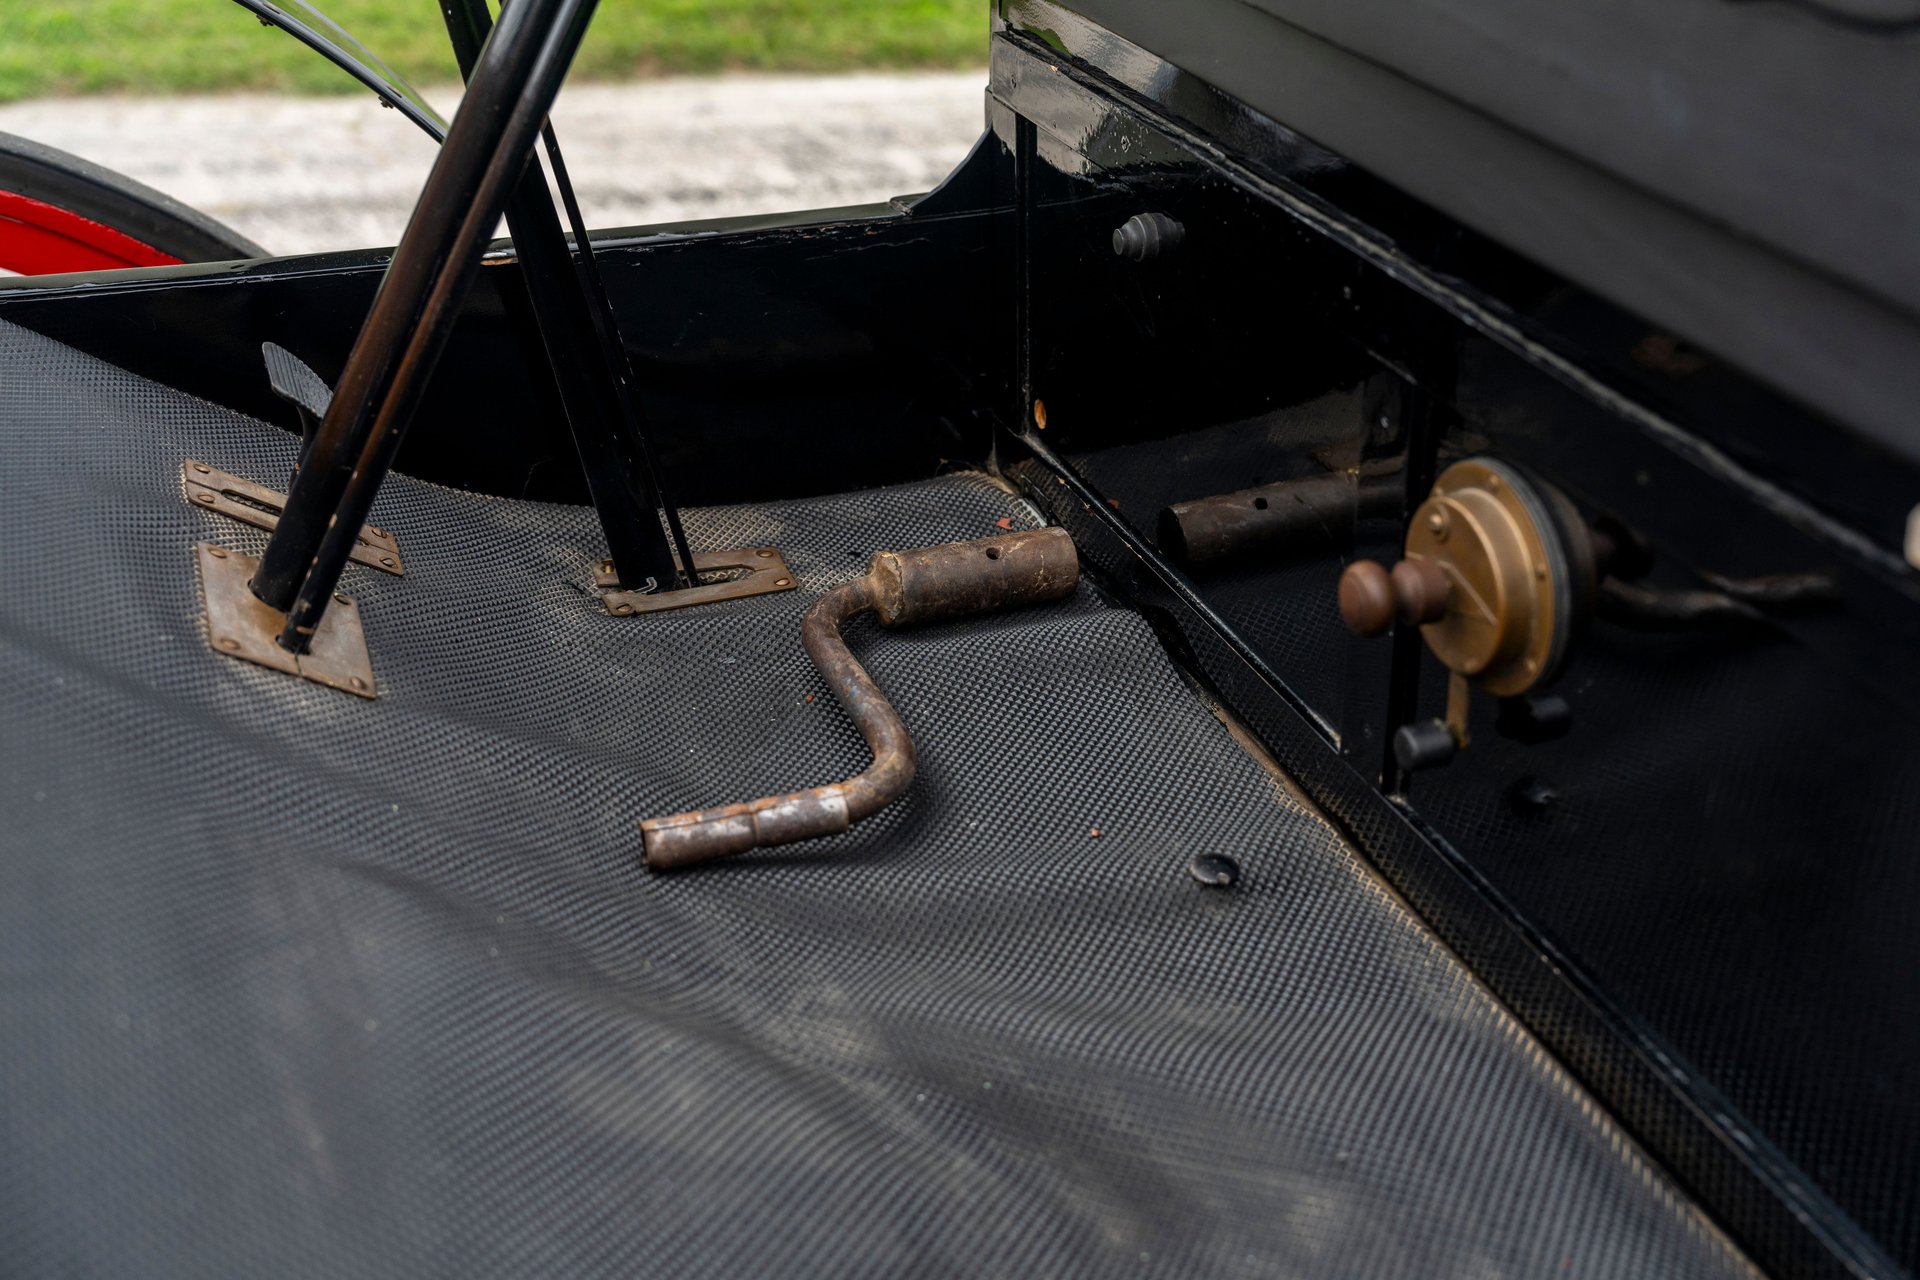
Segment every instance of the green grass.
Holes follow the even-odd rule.
[[[965,66],[985,60],[989,0],[603,0],[572,74],[597,79],[737,69],[825,71],[870,68]],[[0,0],[0,101],[52,95],[253,90],[310,93],[355,89],[344,73],[229,0]],[[457,78],[435,0],[322,0],[321,7],[415,84],[445,83]]]

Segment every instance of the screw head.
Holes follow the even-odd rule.
[[[1438,540],[1444,541],[1447,537],[1449,532],[1449,520],[1444,510],[1436,509],[1427,516],[1426,523],[1432,535]]]

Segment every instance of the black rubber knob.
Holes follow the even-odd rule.
[[[1443,721],[1435,719],[1405,725],[1396,731],[1393,740],[1394,755],[1401,768],[1409,772],[1443,766],[1451,762],[1459,750],[1459,744]]]
[[[1150,261],[1177,247],[1184,238],[1184,225],[1165,214],[1150,212],[1132,216],[1111,235],[1114,254],[1139,262]]]

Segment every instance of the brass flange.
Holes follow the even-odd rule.
[[[1390,573],[1371,561],[1351,565],[1341,581],[1340,606],[1348,625],[1361,635],[1383,633],[1395,617],[1419,625],[1426,644],[1450,671],[1501,697],[1521,694],[1553,677],[1591,606],[1595,576],[1592,543],[1575,511],[1562,495],[1505,463],[1482,456],[1448,466],[1408,523],[1404,560]]]

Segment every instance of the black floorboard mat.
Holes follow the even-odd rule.
[[[864,764],[862,744],[800,652],[798,614],[878,549],[986,535],[1033,512],[982,475],[789,504],[688,512],[697,545],[779,544],[803,582],[799,592],[653,618],[609,619],[587,591],[597,540],[590,510],[482,498],[394,477],[375,513],[401,539],[406,579],[350,568],[384,693],[372,703],[218,656],[207,647],[190,549],[202,539],[256,553],[263,536],[184,503],[177,470],[187,455],[278,486],[292,457],[287,435],[0,325],[0,726],[0,1150],[0,1232],[9,1271],[24,1274],[1721,1276],[1747,1266],[1320,820],[1299,808],[1185,686],[1142,620],[1097,599],[909,634],[856,625],[849,638],[918,736],[922,772],[903,803],[844,837],[663,878],[639,866],[641,817],[835,780]],[[1230,854],[1244,870],[1236,891],[1204,889],[1185,870],[1194,853]]]

